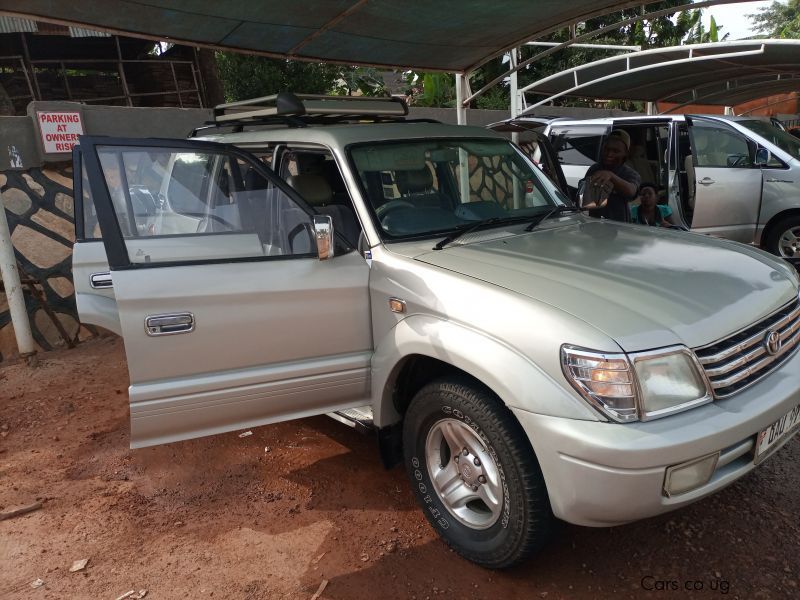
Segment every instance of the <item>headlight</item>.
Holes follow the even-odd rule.
[[[655,352],[631,355],[641,395],[642,420],[656,418],[684,410],[712,400],[705,377],[701,374],[701,368],[694,355],[685,346]]]
[[[653,352],[633,354],[629,356],[623,353],[602,353],[565,345],[561,349],[562,365],[565,375],[570,382],[588,401],[605,415],[618,422],[654,419],[709,402],[713,399],[700,365],[691,351],[684,347],[672,347]]]

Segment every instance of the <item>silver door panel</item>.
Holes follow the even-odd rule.
[[[745,243],[753,243],[761,200],[762,183],[761,170],[753,168],[699,167],[695,166],[695,206],[692,224],[692,231],[708,233],[712,230],[720,232],[731,232],[723,236]]]
[[[351,355],[255,368],[233,372],[210,374],[184,381],[169,381],[135,385],[130,387],[131,411],[131,447],[142,447],[263,425],[291,418],[298,418],[368,403],[370,351]]]
[[[323,262],[313,257],[124,270],[114,273],[131,382],[132,445],[146,445],[169,439],[184,439],[242,427],[256,422],[264,423],[361,405],[368,394],[368,357],[373,342],[369,325],[368,266],[358,254],[353,252]],[[151,336],[145,328],[146,319],[156,314],[191,313],[194,330],[178,335]]]
[[[102,241],[78,242],[73,246],[73,277],[78,314],[82,323],[99,326],[121,335],[121,329],[113,287],[97,287],[92,285],[92,277],[101,274],[109,273],[109,267]]]

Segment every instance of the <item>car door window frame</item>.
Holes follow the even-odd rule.
[[[109,264],[112,271],[130,269],[196,265],[229,262],[248,262],[311,258],[317,258],[317,253],[310,253],[264,256],[240,257],[137,263],[130,260],[124,238],[110,196],[97,150],[98,146],[114,146],[130,148],[154,148],[168,150],[204,151],[239,158],[252,165],[260,175],[282,192],[312,219],[318,212],[259,159],[231,144],[194,140],[117,138],[111,137],[81,136],[79,140],[81,163],[86,165],[89,188],[96,211]],[[79,219],[83,219],[83,201]]]
[[[687,116],[686,119],[691,147],[692,153],[692,162],[696,168],[751,169],[759,168],[755,163],[755,153],[758,146],[753,140],[737,129],[724,122],[713,119],[704,118],[699,116]],[[728,132],[743,139],[747,147],[748,151],[749,164],[737,166],[735,165],[702,165],[698,164],[698,157],[694,131],[694,122],[702,123],[706,126],[711,126]]]

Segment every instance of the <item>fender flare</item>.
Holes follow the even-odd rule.
[[[459,323],[428,315],[412,315],[397,323],[376,346],[371,367],[375,424],[382,428],[402,420],[393,403],[393,392],[396,380],[407,357],[415,355],[428,356],[453,366],[471,375],[492,390],[506,406],[548,415],[587,420],[600,420],[598,415],[574,393],[555,381],[532,361],[513,348],[486,334]]]

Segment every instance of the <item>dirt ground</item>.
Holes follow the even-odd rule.
[[[0,522],[0,598],[116,599],[130,590],[148,590],[147,599],[198,598],[309,599],[327,579],[322,599],[408,598],[422,600],[437,598],[661,598],[726,596],[745,599],[800,598],[800,439],[795,439],[748,477],[709,499],[672,514],[612,529],[592,529],[563,525],[555,542],[528,563],[507,572],[488,572],[461,559],[440,542],[416,506],[402,468],[386,472],[379,462],[375,441],[324,416],[259,428],[243,439],[235,433],[135,451],[128,449],[127,374],[122,344],[118,338],[100,338],[75,349],[48,353],[36,371],[19,364],[0,364],[0,512],[41,500],[42,509]],[[68,572],[74,560],[90,559],[84,571]]]

